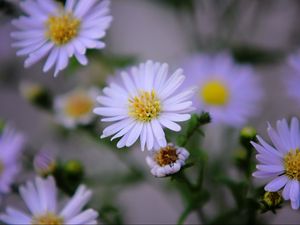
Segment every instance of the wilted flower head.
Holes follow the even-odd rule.
[[[189,153],[185,148],[179,147],[176,146],[172,144],[169,144],[165,147],[163,147],[157,150],[151,151],[149,156],[146,157],[146,161],[150,168],[151,168],[151,172],[154,176],[158,177],[162,177],[173,174],[179,171],[185,164],[186,159],[189,157]]]
[[[81,185],[77,190],[72,198],[68,202],[62,210],[58,210],[57,193],[57,189],[53,177],[49,176],[47,179],[37,178],[35,179],[35,183],[29,182],[25,185],[20,187],[20,195],[31,213],[26,213],[10,207],[7,207],[6,212],[0,215],[0,220],[7,224],[32,224],[49,225],[51,224],[55,225],[74,224],[78,225],[91,224],[97,224],[98,213],[92,209],[86,209],[82,211],[83,207],[86,205],[90,198],[92,193],[85,186]]]
[[[93,109],[96,105],[96,97],[99,93],[96,88],[91,88],[87,90],[82,88],[78,88],[65,94],[61,96],[57,96],[54,100],[54,108],[56,115],[57,120],[63,125],[68,128],[72,128],[78,125],[84,125],[88,124],[92,121],[95,116],[93,113]]]
[[[60,71],[66,68],[70,57],[74,56],[82,65],[86,65],[88,61],[85,55],[87,49],[101,49],[106,46],[100,39],[104,37],[107,29],[110,25],[112,18],[109,14],[109,10],[110,0],[101,1],[97,0],[67,0],[64,7],[56,1],[52,0],[25,0],[20,3],[21,8],[27,14],[12,22],[19,30],[10,34],[16,40],[13,44],[13,47],[20,48],[17,52],[17,56],[28,56],[24,63],[25,67],[29,67],[48,55],[43,71],[46,72],[55,67],[54,77]]]
[[[276,130],[271,127],[271,125],[268,126],[268,134],[273,144],[273,147],[267,143],[259,136],[256,136],[260,144],[253,142],[252,143],[258,153],[256,157],[259,162],[257,166],[257,171],[252,174],[258,178],[272,179],[265,187],[265,190],[271,192],[277,192],[283,188],[282,195],[285,200],[291,200],[291,205],[293,209],[298,209],[300,201],[300,137],[299,122],[297,118],[292,118],[290,127],[285,119],[277,121],[277,125]]]
[[[103,95],[98,97],[97,99],[101,106],[94,109],[95,113],[104,117],[101,121],[106,122],[112,122],[113,124],[105,128],[101,137],[103,138],[114,135],[111,140],[121,137],[117,145],[118,148],[127,147],[133,145],[140,137],[141,149],[144,150],[145,146],[150,150],[157,146],[165,147],[167,144],[163,127],[169,128],[174,131],[180,131],[181,127],[176,122],[186,121],[191,118],[189,113],[193,108],[190,99],[194,92],[191,88],[181,92],[178,89],[184,81],[185,77],[182,70],[178,68],[168,79],[168,65],[150,61],[141,64],[137,67],[133,67],[129,72],[121,72],[122,79],[119,83],[115,82],[111,82],[109,86],[103,89]]]
[[[200,54],[187,59],[183,68],[187,75],[187,84],[197,85],[198,89],[197,93],[194,98],[194,102],[199,111],[205,110],[210,113],[213,123],[224,123],[235,127],[239,127],[246,123],[249,118],[257,113],[258,109],[258,103],[262,96],[262,91],[257,78],[251,66],[245,65],[240,65],[236,64],[231,56],[226,53],[221,53],[216,55],[210,55]]]
[[[20,158],[24,145],[24,136],[18,133],[7,125],[4,129],[2,135],[0,131],[0,194],[7,193],[10,191],[10,185],[14,182],[17,175],[21,169],[21,162]]]

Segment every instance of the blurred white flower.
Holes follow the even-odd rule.
[[[291,205],[293,209],[298,209],[300,204],[300,137],[299,122],[297,118],[292,118],[290,127],[285,119],[277,121],[277,126],[275,131],[269,124],[268,129],[268,134],[272,142],[273,146],[270,145],[259,136],[257,136],[259,144],[252,142],[253,147],[254,146],[258,153],[256,157],[259,163],[256,167],[257,171],[253,173],[253,176],[264,179],[270,179],[271,181],[265,186],[265,190],[271,192],[276,192],[282,190],[282,195],[285,200],[291,200]]]
[[[15,181],[17,175],[20,171],[22,165],[20,157],[24,146],[24,136],[18,133],[8,126],[6,126],[1,135],[0,133],[0,193],[3,194],[10,192],[10,188],[11,184]]]
[[[85,125],[90,123],[95,117],[93,113],[93,109],[96,105],[96,98],[99,93],[96,88],[91,88],[87,90],[78,88],[72,91],[61,96],[57,96],[54,100],[54,108],[56,115],[57,120],[63,125],[68,128],[73,128],[77,125]]]
[[[87,190],[85,186],[80,185],[73,197],[69,201],[64,208],[60,212],[57,208],[58,203],[57,200],[57,189],[53,177],[49,177],[46,179],[42,179],[37,177],[34,182],[29,182],[24,186],[20,186],[20,195],[30,211],[30,214],[18,210],[10,207],[6,207],[6,212],[0,215],[0,220],[7,224],[35,224],[46,225],[54,224],[52,225],[75,224],[79,225],[90,224],[97,224],[98,213],[92,209],[88,209],[82,210],[89,200],[92,194],[90,190]]]
[[[212,123],[221,123],[236,127],[241,126],[246,123],[250,116],[254,116],[258,111],[258,104],[262,97],[262,90],[258,79],[255,75],[251,66],[236,64],[231,56],[226,53],[222,53],[215,55],[206,55],[204,54],[196,55],[186,60],[184,67],[183,67],[187,75],[187,84],[193,84],[198,86],[198,91],[194,99],[194,104],[198,107],[199,111],[204,110],[209,112],[212,118]]]
[[[185,148],[179,147],[176,146],[172,144],[168,144],[167,146],[150,152],[150,156],[146,156],[146,161],[150,168],[153,175],[157,177],[164,177],[168,175],[173,174],[179,171],[185,164],[186,159],[189,157],[189,153]]]
[[[101,1],[97,0],[66,0],[65,7],[53,0],[25,0],[20,3],[21,8],[27,14],[11,22],[21,31],[12,32],[11,36],[17,41],[13,43],[13,47],[20,48],[17,52],[17,56],[28,56],[24,64],[25,67],[29,67],[48,55],[43,71],[47,72],[55,65],[54,77],[60,71],[66,68],[70,57],[75,56],[78,61],[83,65],[87,64],[88,60],[85,54],[87,49],[101,49],[106,46],[100,39],[104,37],[107,29],[110,25],[112,18],[109,14],[110,0],[105,0]]]
[[[284,74],[282,78],[283,82],[285,85],[286,90],[289,96],[299,102],[300,102],[300,57],[300,51],[290,55],[287,60],[288,63],[291,68],[291,69],[289,74]],[[286,76],[288,75],[288,80]]]
[[[139,65],[139,67],[133,67],[129,73],[125,72],[121,72],[122,82],[111,82],[109,86],[103,89],[104,95],[98,97],[97,100],[102,106],[94,109],[95,113],[104,117],[101,121],[108,122],[113,122],[113,124],[105,128],[101,137],[103,138],[114,135],[111,140],[122,137],[117,144],[117,148],[128,147],[134,144],[140,136],[141,149],[144,150],[146,144],[148,150],[160,147],[165,147],[167,144],[163,127],[169,128],[174,131],[180,131],[181,127],[176,122],[186,121],[191,118],[189,112],[193,110],[190,99],[194,93],[194,89],[188,89],[179,93],[178,89],[185,79],[182,69],[177,69],[170,78],[167,78],[168,74],[168,64],[161,64],[157,62],[148,61]]]

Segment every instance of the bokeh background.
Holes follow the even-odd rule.
[[[112,13],[114,20],[106,38],[107,47],[104,54],[132,57],[138,62],[150,59],[169,63],[173,68],[180,67],[181,62],[192,53],[198,52],[228,50],[234,52],[237,59],[253,64],[255,69],[262,79],[265,95],[261,113],[249,123],[256,128],[261,135],[266,137],[266,121],[273,123],[278,119],[293,115],[300,116],[300,103],[288,97],[283,81],[288,78],[291,71],[286,62],[286,57],[300,48],[300,1],[296,0],[196,0],[193,9],[189,9],[188,3],[181,5],[185,1],[159,0],[112,0]],[[41,74],[42,63],[27,69],[23,68],[23,58],[16,57],[15,50],[10,47],[11,41],[9,34],[13,29],[9,21],[15,16],[8,13],[0,12],[0,117],[10,122],[26,135],[29,146],[33,149],[39,149],[44,146],[52,148],[61,159],[79,159],[83,162],[87,174],[100,183],[99,188],[94,189],[96,198],[105,201],[108,195],[121,209],[125,222],[132,224],[174,224],[183,209],[181,201],[175,192],[169,191],[163,180],[152,178],[145,163],[145,154],[137,150],[130,150],[130,159],[138,162],[144,169],[147,175],[146,182],[138,183],[129,186],[120,184],[110,188],[110,183],[101,183],[101,179],[106,179],[117,171],[123,171],[127,169],[125,164],[105,147],[98,144],[89,137],[75,132],[71,137],[63,138],[56,134],[55,119],[48,113],[33,106],[24,99],[20,93],[20,84],[25,81],[34,81],[44,85],[57,95],[67,92],[77,86],[88,85],[95,81],[104,80],[110,72],[102,64],[100,59],[94,58],[87,67],[81,67],[72,72],[60,74],[57,78],[53,78],[52,74]],[[269,213],[262,215],[274,224],[298,224],[300,220],[300,212],[291,210],[287,205],[275,215]],[[222,140],[214,130],[209,132],[206,138],[206,146],[217,139],[222,146]],[[188,218],[187,223],[197,223],[197,217],[193,214]],[[28,178],[33,175],[27,173]],[[209,210],[214,211],[213,206]],[[19,1],[9,1],[15,3]]]

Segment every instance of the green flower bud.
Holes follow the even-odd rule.
[[[20,90],[23,97],[29,102],[38,107],[43,109],[50,110],[52,107],[52,98],[49,92],[46,88],[39,84],[35,83],[27,82],[23,82],[22,84],[21,82]]]
[[[281,204],[283,201],[283,199],[280,193],[278,192],[265,192],[262,199],[262,202],[267,209],[274,209],[279,208]]]
[[[247,149],[252,149],[251,141],[255,141],[256,140],[256,136],[257,132],[256,131],[253,127],[247,126],[243,128],[240,132],[240,143]]]
[[[73,177],[80,178],[82,177],[84,173],[84,169],[82,165],[79,161],[75,160],[71,160],[67,162],[66,162],[64,166],[64,172],[65,172],[67,176]]]

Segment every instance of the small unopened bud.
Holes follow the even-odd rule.
[[[38,107],[48,110],[52,108],[52,99],[50,94],[46,88],[41,85],[36,83],[26,82],[22,82],[20,86],[20,90],[23,97],[29,102]]]
[[[67,162],[66,162],[64,166],[64,170],[67,175],[71,177],[77,178],[81,178],[83,176],[84,170],[82,165],[79,161],[75,160],[71,160]]]
[[[279,208],[281,204],[283,201],[283,199],[280,193],[278,192],[265,192],[262,199],[262,202],[267,209],[274,209]]]
[[[243,146],[248,149],[252,149],[251,141],[255,141],[256,140],[256,136],[257,132],[256,131],[253,127],[247,126],[243,128],[240,132],[240,141]]]
[[[34,158],[34,168],[36,172],[37,173],[42,176],[47,176],[54,173],[54,172],[56,168],[56,162],[55,158],[51,152],[46,150],[40,150],[42,151],[38,152]]]

